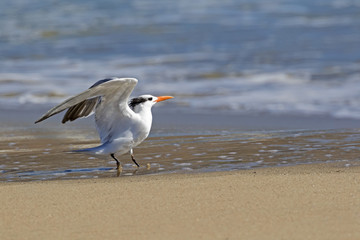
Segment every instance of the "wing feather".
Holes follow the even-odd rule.
[[[69,113],[64,116],[63,122],[73,119],[74,120],[79,117],[84,117],[90,115],[93,111],[97,104],[100,97],[101,97],[101,102],[108,108],[112,110],[117,109],[117,113],[121,115],[122,114],[128,115],[133,113],[129,113],[130,108],[127,105],[128,99],[130,95],[137,83],[137,79],[133,78],[112,78],[110,79],[101,80],[96,83],[89,89],[77,95],[66,100],[57,106],[51,109],[46,113],[38,120],[34,123],[40,122],[48,118],[69,108]],[[124,111],[126,113],[120,113]]]
[[[89,99],[85,100],[69,108],[65,114],[63,118],[62,123],[66,123],[68,121],[73,121],[79,118],[87,117],[91,115],[95,112],[96,104],[100,101],[101,97],[95,97],[97,98]],[[95,87],[106,82],[113,80],[115,78],[108,78],[106,79],[100,80],[98,81],[90,87],[90,89]]]
[[[69,108],[65,114],[62,120],[62,123],[66,123],[68,121],[73,121],[79,118],[86,117],[87,117],[93,114],[97,104],[101,97],[96,97],[94,98],[85,100]]]

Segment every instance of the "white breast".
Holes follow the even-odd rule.
[[[134,147],[141,143],[143,141],[147,138],[151,129],[152,121],[152,115],[150,110],[148,113],[144,113],[144,112],[136,114],[137,118],[132,128]]]

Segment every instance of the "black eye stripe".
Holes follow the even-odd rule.
[[[131,99],[130,103],[129,104],[130,108],[133,109],[134,109],[135,106],[146,101],[147,101],[147,99],[142,97],[139,97]]]

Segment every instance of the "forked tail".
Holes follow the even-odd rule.
[[[101,145],[96,147],[90,148],[81,149],[77,150],[73,150],[72,152],[77,153],[83,153],[94,154],[98,155],[107,154],[106,149],[105,143]]]
[[[128,153],[131,148],[131,146],[127,145],[121,145],[119,148],[119,143],[115,142],[106,142],[99,146],[91,148],[81,149],[73,151],[73,152],[78,153],[83,153],[99,155],[108,155],[116,153],[117,155],[121,155],[126,153],[127,151]]]

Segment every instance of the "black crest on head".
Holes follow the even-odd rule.
[[[135,108],[135,106],[146,101],[147,101],[147,99],[142,97],[139,97],[131,99],[130,103],[129,104],[130,108],[133,109]]]

